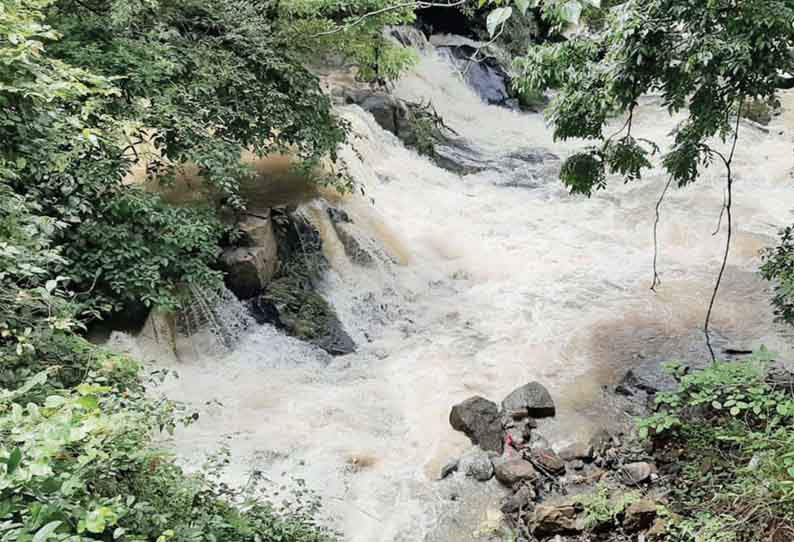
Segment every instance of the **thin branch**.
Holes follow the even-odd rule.
[[[724,194],[723,198],[723,202],[718,220],[718,223],[716,228],[712,234],[712,236],[716,236],[719,232],[721,230],[723,218],[724,217],[727,201],[727,194]]]
[[[315,34],[309,37],[314,38],[326,36],[346,31],[363,23],[371,18],[391,12],[413,7],[416,10],[434,7],[456,7],[464,4],[469,0],[458,0],[448,3],[441,2],[419,1],[411,1],[386,7],[370,12],[364,14],[354,20],[326,31]]]
[[[711,342],[710,329],[710,324],[714,306],[724,275],[731,246],[733,229],[732,216],[732,193],[733,179],[732,164],[736,150],[744,100],[742,97],[739,102],[732,146],[730,154],[727,158],[722,154],[716,151],[715,152],[723,161],[727,170],[727,194],[724,209],[727,219],[727,237],[721,266],[710,301],[709,306],[704,324],[704,332],[708,349],[712,358],[712,362],[716,362],[716,356]]]
[[[653,279],[651,289],[656,294],[656,288],[662,283],[658,271],[658,256],[659,252],[658,239],[658,228],[660,221],[660,209],[666,195],[674,179],[670,176],[657,202],[655,209],[655,218],[653,232],[654,247],[653,268]]]
[[[485,43],[478,46],[473,55],[469,58],[465,68],[462,73],[464,77],[466,76],[473,63],[479,63],[485,60],[487,58],[479,59],[477,58],[482,50],[492,45],[500,38],[504,31],[504,22],[500,28],[499,32],[497,32],[491,40]]]

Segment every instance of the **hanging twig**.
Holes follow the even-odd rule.
[[[714,306],[724,275],[730,250],[732,238],[732,187],[733,183],[732,164],[737,146],[739,130],[741,119],[744,100],[742,97],[739,102],[731,152],[727,158],[721,153],[717,151],[712,151],[723,160],[727,170],[727,191],[724,209],[727,220],[727,237],[721,267],[713,290],[704,324],[704,332],[706,339],[707,346],[713,362],[717,362],[711,341],[710,330],[710,324]]]
[[[658,240],[658,229],[660,221],[660,210],[664,199],[672,183],[673,179],[671,176],[667,182],[656,204],[655,211],[655,218],[653,232],[654,251],[653,262],[653,278],[652,285],[650,289],[655,292],[657,287],[661,284],[660,276],[658,272],[658,255],[659,251]]]
[[[725,213],[727,201],[727,194],[724,193],[723,202],[718,220],[718,223],[716,228],[712,234],[712,236],[716,236],[719,232],[721,230],[722,222]]]
[[[469,0],[456,0],[452,2],[411,1],[382,8],[381,9],[366,13],[355,19],[347,23],[326,31],[315,34],[309,37],[314,38],[326,36],[349,30],[350,29],[363,23],[370,18],[385,14],[390,12],[412,7],[416,10],[434,7],[456,7],[464,4]]]

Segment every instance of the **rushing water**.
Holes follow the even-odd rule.
[[[476,393],[498,401],[515,387],[535,379],[547,385],[558,402],[559,417],[540,429],[556,445],[584,436],[615,417],[600,391],[623,371],[646,360],[705,355],[700,328],[719,263],[725,230],[713,237],[723,199],[721,169],[713,166],[696,185],[671,192],[663,205],[660,232],[662,286],[657,294],[650,292],[654,207],[666,179],[658,172],[633,185],[614,179],[609,190],[590,199],[569,196],[554,177],[557,160],[526,170],[505,158],[534,150],[564,156],[578,145],[555,143],[542,118],[485,105],[432,50],[396,88],[397,95],[415,101],[430,99],[449,125],[492,162],[510,164],[460,178],[406,149],[355,105],[342,110],[357,135],[343,156],[365,193],[333,202],[351,214],[358,239],[376,255],[376,266],[360,267],[349,261],[327,217],[325,200],[315,198],[302,207],[321,232],[331,268],[323,289],[361,349],[354,355],[336,359],[263,326],[247,334],[231,354],[196,355],[187,347],[172,365],[181,375],[164,389],[171,397],[188,401],[203,414],[196,425],[178,434],[172,446],[189,466],[224,442],[234,451],[230,476],[240,480],[252,467],[264,471],[277,483],[287,471],[324,497],[326,511],[349,541],[471,541],[501,494],[495,482],[480,484],[459,478],[435,482],[440,466],[469,447],[467,439],[448,427],[449,406]],[[758,249],[773,242],[776,228],[792,221],[791,131],[781,122],[768,133],[744,126],[737,158],[735,205],[736,241],[712,324],[722,343],[744,347],[764,344],[786,355],[788,340],[772,322],[767,285],[757,278]],[[667,143],[674,123],[651,96],[636,115],[635,133]],[[141,354],[164,359],[163,351],[147,352],[141,338]]]

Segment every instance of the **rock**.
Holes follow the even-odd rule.
[[[549,441],[544,437],[536,433],[532,433],[528,442],[528,447],[530,450],[545,449],[549,449],[550,445]]]
[[[226,273],[225,281],[228,288],[240,299],[249,299],[260,293],[273,276],[277,266],[277,260],[274,253],[264,247],[241,247],[225,249],[221,257],[222,267]]]
[[[637,485],[650,480],[652,475],[656,470],[654,466],[645,462],[637,462],[624,465],[619,472],[619,478],[621,482],[627,485]]]
[[[442,467],[439,480],[442,480],[450,476],[459,469],[459,459],[452,459],[446,464]]]
[[[344,210],[331,207],[330,206],[327,210],[330,219],[334,224],[345,223],[351,223],[353,222],[348,213]]]
[[[384,129],[396,135],[399,135],[401,126],[404,126],[407,116],[407,112],[403,104],[398,100],[392,96],[386,93],[376,93],[366,96],[351,96],[351,101],[357,104],[365,110],[372,114],[376,122]]]
[[[659,540],[664,540],[667,534],[668,520],[661,518],[656,518],[652,526],[645,535],[647,535],[647,539],[652,541]]]
[[[458,470],[467,476],[483,482],[491,479],[494,475],[494,468],[489,454],[478,449],[474,449],[462,457],[458,464]]]
[[[602,428],[597,431],[589,440],[589,444],[593,450],[593,454],[598,455],[602,454],[613,445],[613,438],[610,432]]]
[[[546,536],[560,534],[571,534],[580,532],[584,530],[583,521],[578,518],[578,513],[576,509],[573,505],[562,505],[558,506],[540,505],[535,508],[532,519],[532,532],[537,536]]]
[[[510,514],[515,513],[521,510],[527,510],[531,507],[536,496],[534,489],[529,484],[519,486],[518,490],[503,499],[501,507],[501,511],[506,514]]]
[[[570,462],[570,468],[576,471],[580,471],[584,469],[585,465],[583,461],[579,459],[577,459]]]
[[[647,529],[652,526],[657,516],[657,503],[651,500],[644,499],[630,505],[626,510],[623,525],[628,532],[634,532]]]
[[[559,450],[559,455],[564,461],[585,460],[591,460],[593,457],[593,447],[591,444],[582,442],[575,442]]]
[[[521,419],[528,416],[534,418],[554,417],[556,413],[556,409],[553,401],[547,389],[538,382],[531,382],[511,392],[502,402],[502,408],[505,414],[511,416],[516,419]]]
[[[565,472],[565,463],[559,455],[551,449],[537,449],[531,451],[530,459],[533,464],[540,469],[552,474],[561,474]]]
[[[539,477],[537,472],[530,462],[516,456],[515,458],[501,458],[493,462],[495,477],[502,483],[507,486],[512,486],[517,483],[523,481],[533,482]]]
[[[334,224],[337,235],[344,248],[347,255],[353,263],[367,267],[374,265],[374,258],[368,251],[363,248],[354,231],[350,224],[338,222]]]
[[[478,396],[474,396],[454,406],[451,410],[449,420],[453,428],[466,434],[474,444],[479,445],[483,450],[496,452],[501,454],[503,450],[502,428],[497,405],[493,402]]]

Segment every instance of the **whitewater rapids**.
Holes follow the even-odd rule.
[[[696,185],[671,191],[663,205],[659,234],[662,286],[657,294],[650,292],[654,207],[667,179],[658,171],[631,185],[614,178],[608,191],[589,198],[569,196],[554,176],[552,160],[547,175],[520,183],[505,183],[505,171],[488,171],[460,178],[407,149],[357,106],[341,109],[356,135],[342,156],[365,194],[333,199],[332,204],[349,212],[361,241],[379,254],[378,265],[367,269],[349,262],[327,216],[328,197],[304,202],[302,209],[322,234],[331,269],[322,288],[360,348],[357,354],[335,359],[265,327],[246,335],[232,354],[183,356],[178,362],[138,340],[139,355],[180,372],[162,388],[172,398],[187,402],[202,413],[197,424],[178,433],[170,445],[185,464],[194,466],[223,443],[232,449],[231,480],[243,480],[250,469],[262,470],[278,485],[290,477],[300,478],[323,498],[327,518],[352,542],[433,541],[456,542],[477,539],[489,509],[498,508],[500,492],[495,481],[485,485],[460,479],[435,482],[442,465],[468,448],[468,440],[448,427],[450,405],[476,394],[498,401],[517,386],[536,379],[547,385],[558,404],[558,417],[539,430],[557,446],[583,437],[615,417],[600,389],[643,360],[705,355],[700,329],[722,253],[725,228],[713,237],[723,199],[723,169],[714,165]],[[777,117],[768,132],[743,124],[735,171],[735,243],[712,325],[724,344],[745,347],[765,345],[787,356],[792,352],[785,330],[773,324],[768,285],[758,278],[759,249],[774,243],[777,228],[792,222],[794,190],[791,180],[793,123]],[[580,144],[555,142],[541,115],[518,113],[483,104],[443,60],[429,50],[415,69],[398,83],[395,94],[413,101],[430,100],[448,124],[492,159],[531,149],[566,156]],[[635,117],[635,134],[667,144],[675,121],[649,96]]]

